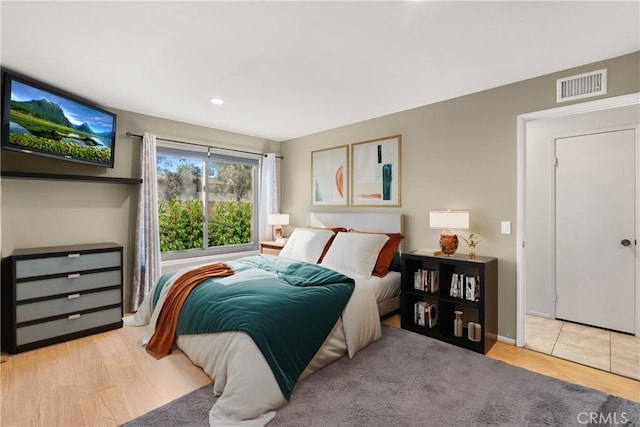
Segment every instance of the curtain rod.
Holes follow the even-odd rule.
[[[175,140],[171,139],[156,137],[156,139],[168,142],[198,146],[208,148],[212,148],[230,151],[248,154],[252,154],[256,155],[267,156],[267,154],[263,153],[241,150],[229,148],[213,146],[197,143],[192,142]],[[138,137],[142,139],[143,135],[132,133],[128,131],[124,134],[128,137]],[[282,159],[285,157],[276,154],[276,158]]]

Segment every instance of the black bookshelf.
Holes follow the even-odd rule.
[[[408,330],[435,338],[485,355],[497,340],[497,303],[498,259],[491,257],[478,257],[472,260],[466,255],[443,256],[425,255],[417,253],[402,254],[401,327]],[[454,274],[472,277],[479,282],[479,291],[476,302],[450,295],[452,278]],[[415,285],[415,273],[419,270],[437,271],[439,289],[433,293],[417,289]],[[437,321],[430,327],[426,321],[424,326],[416,324],[415,314],[416,304],[423,301],[435,305],[437,312]],[[463,329],[461,337],[454,335],[455,310],[462,311]],[[481,330],[480,337],[475,341],[469,338],[468,322],[479,323]]]

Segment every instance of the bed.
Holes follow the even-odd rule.
[[[345,258],[339,248],[354,241],[364,242],[362,251],[380,252],[384,242],[379,235],[339,233],[329,248],[322,263],[316,264],[283,257],[263,255],[228,262],[235,272],[232,276],[207,279],[187,297],[179,319],[194,311],[192,301],[203,288],[229,289],[245,285],[244,278],[248,277],[255,287],[268,285],[296,296],[305,292],[331,293],[325,289],[349,289],[347,297],[324,296],[324,302],[320,303],[315,300],[300,311],[302,316],[312,316],[312,320],[299,321],[292,318],[281,319],[279,325],[304,325],[305,340],[308,328],[316,341],[298,355],[289,357],[299,370],[282,368],[273,360],[272,349],[279,346],[266,347],[261,337],[256,338],[255,331],[226,329],[185,331],[184,325],[194,321],[178,320],[175,343],[196,365],[201,366],[214,381],[213,392],[218,398],[209,412],[210,425],[263,426],[273,418],[276,410],[287,402],[296,381],[346,355],[352,357],[360,350],[381,337],[379,299],[386,305],[391,298],[385,282],[392,282],[392,278],[362,277],[356,272],[346,275],[342,265],[332,268],[327,267],[332,257],[342,262]],[[136,315],[124,319],[129,326],[147,326],[147,330],[140,344],[146,345],[153,338],[161,311],[177,281],[200,267],[186,268],[163,276],[156,287],[145,299]],[[299,335],[295,339],[279,337],[287,329],[280,326],[261,327],[263,331],[273,330],[282,343],[295,342],[298,347]],[[266,314],[262,313],[258,320],[239,321],[234,314],[225,322],[263,326]],[[311,214],[309,224],[321,229],[330,223],[322,216],[317,217]],[[266,311],[281,313],[290,311],[281,307],[279,301],[272,300],[274,305],[266,304]],[[377,226],[363,227],[366,222],[356,224],[361,231],[382,232]],[[260,297],[247,312],[257,311],[264,298]],[[333,319],[320,319],[326,312],[335,311]],[[229,301],[244,299],[246,295],[243,290],[241,296],[234,295]],[[280,349],[281,354],[293,353],[290,348]],[[323,331],[318,332],[317,322],[322,324]],[[399,225],[402,221],[401,215],[395,215]],[[287,371],[290,377],[283,379],[283,371]],[[201,314],[193,314],[191,318],[200,319]],[[367,220],[373,220],[370,214],[364,214]],[[209,320],[206,325],[220,322]],[[210,310],[208,303],[203,312]],[[219,319],[219,312],[212,319]],[[240,312],[236,308],[227,311]]]
[[[312,212],[308,215],[308,224],[313,227],[335,227],[385,233],[399,233],[404,234],[404,215],[392,213],[340,213]],[[383,317],[399,310],[401,282],[399,260],[399,255],[396,263],[385,277],[380,278],[375,276],[371,276],[371,285],[374,289],[378,304],[379,316]],[[400,254],[404,246],[404,240],[400,243],[399,250]]]

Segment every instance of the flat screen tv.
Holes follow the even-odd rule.
[[[2,82],[2,122],[1,143],[3,149],[29,153],[87,164],[113,168],[115,144],[116,115],[80,98],[45,84],[3,69]]]

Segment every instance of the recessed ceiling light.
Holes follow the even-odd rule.
[[[224,104],[225,101],[223,99],[216,97],[210,99],[210,102],[215,105],[220,105]]]

